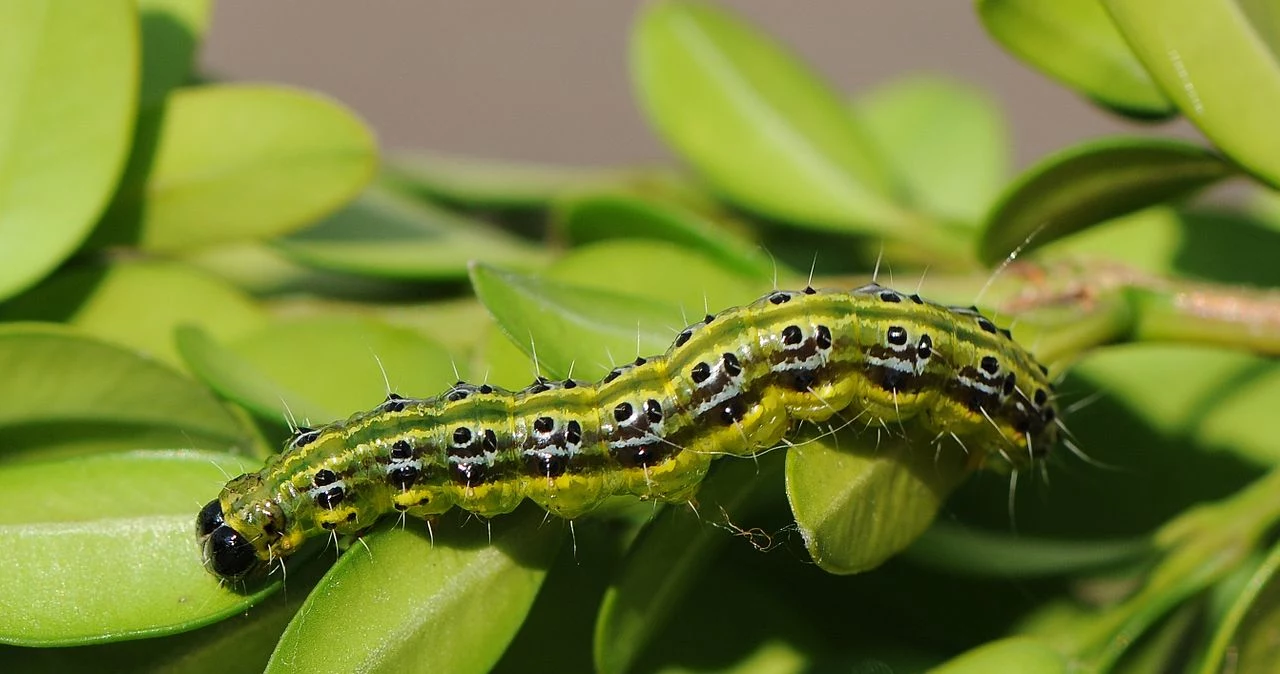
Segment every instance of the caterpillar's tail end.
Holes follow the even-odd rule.
[[[238,582],[264,569],[264,565],[257,555],[255,548],[246,537],[226,523],[220,502],[215,499],[202,508],[197,517],[196,527],[202,548],[202,557],[207,570],[221,579],[230,582]]]

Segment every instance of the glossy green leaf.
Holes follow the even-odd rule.
[[[860,434],[840,431],[835,435],[801,441],[789,449],[786,464],[786,489],[798,528],[815,563],[829,573],[850,574],[871,570],[912,543],[932,522],[942,502],[969,473],[964,454],[955,447],[934,448],[927,438],[916,438],[914,443],[898,437],[880,437],[874,428]]]
[[[1149,72],[1186,117],[1234,161],[1273,186],[1280,186],[1280,135],[1274,132],[1274,111],[1280,108],[1280,63],[1273,45],[1269,47],[1237,0],[1102,0],[1127,42]],[[1270,37],[1275,24],[1264,26],[1263,34]]]
[[[1190,235],[1178,210],[1169,206],[1156,206],[1106,220],[1063,239],[1051,242],[1038,252],[1038,258],[1071,260],[1092,259],[1113,261],[1127,265],[1130,269],[1155,274],[1173,274],[1178,268],[1178,260],[1191,251],[1189,244],[1198,240],[1203,244],[1203,238]],[[1211,228],[1203,234],[1207,237],[1214,235]]]
[[[179,251],[224,242],[266,238],[298,229],[347,203],[372,177],[378,155],[370,131],[350,111],[316,95],[284,88],[242,85],[219,85],[177,90],[151,120],[143,120],[140,139],[119,192],[90,244],[130,244],[152,251]]]
[[[36,648],[0,647],[0,656],[12,669],[30,674],[60,674],[71,671],[178,672],[185,674],[261,674],[284,629],[328,564],[311,563],[299,568],[291,566],[285,588],[243,613],[189,632],[166,636],[69,648]]]
[[[773,286],[769,281],[742,276],[703,255],[658,241],[606,241],[576,249],[550,267],[540,279],[481,267],[474,273],[476,293],[511,339],[489,337],[483,363],[474,370],[485,374],[493,384],[521,387],[534,377],[533,344],[542,375],[566,376],[571,366],[575,377],[589,379],[601,375],[618,362],[665,352],[680,329],[705,314],[754,300]]]
[[[1276,433],[1280,433],[1280,423],[1273,423],[1271,414],[1276,400],[1280,399],[1280,365],[1274,357],[1268,358],[1253,356],[1244,361],[1249,365],[1236,384],[1227,388],[1199,417],[1195,429],[1198,441],[1209,447],[1223,448],[1260,465],[1269,465],[1280,462],[1280,447],[1274,441]]]
[[[1175,108],[1152,79],[1108,16],[1101,0],[1056,0],[1049,2],[1034,0],[975,0],[978,14],[989,33],[1009,51],[1038,70],[1086,96],[1123,114],[1146,118],[1163,118],[1175,114]]]
[[[771,217],[802,225],[842,231],[888,233],[904,219],[895,203],[890,178],[872,146],[835,91],[788,50],[728,12],[703,3],[670,1],[649,5],[639,17],[632,39],[632,73],[640,102],[649,119],[672,147],[719,191],[739,205]]]
[[[595,192],[564,199],[558,206],[556,215],[559,225],[574,242],[584,243],[617,238],[663,240],[692,248],[744,275],[771,278],[775,265],[759,245],[745,239],[727,227],[718,226],[692,211],[679,206],[621,193]]]
[[[723,530],[709,525],[692,512],[667,512],[649,524],[633,545],[600,605],[595,628],[594,659],[596,672],[608,673],[628,671],[638,656],[653,645],[651,641],[683,601],[688,590],[708,568],[718,550],[733,539]],[[782,471],[782,455],[776,452],[758,461],[725,459],[698,491],[697,504],[714,521],[749,521],[752,497],[763,487],[776,488],[776,479]]]
[[[391,391],[421,397],[436,395],[456,379],[454,363],[445,349],[412,330],[391,326],[369,318],[317,316],[276,323],[227,345],[234,356],[226,355],[191,332],[183,332],[183,353],[199,354],[207,362],[195,370],[219,383],[215,386],[231,397],[244,400],[253,412],[268,420],[284,420],[287,414],[299,425],[326,423],[375,406]]]
[[[160,103],[174,89],[186,83],[190,75],[192,63],[198,46],[208,26],[210,10],[210,0],[137,0],[141,25],[142,71],[139,107],[145,109]]]
[[[268,673],[333,671],[486,672],[496,663],[518,630],[563,539],[566,527],[555,525],[538,526],[545,514],[535,508],[526,508],[516,514],[494,520],[492,526],[473,521],[468,528],[436,532],[433,542],[421,524],[404,531],[396,522],[384,525],[362,544],[350,548],[314,590],[284,634],[267,668]],[[324,644],[348,644],[354,647],[324,648]]]
[[[375,318],[388,324],[411,329],[447,348],[462,363],[478,348],[479,338],[485,334],[492,323],[488,313],[474,297],[399,302],[368,300],[363,302],[315,297],[286,296],[267,302],[266,309],[275,316],[294,318],[323,316],[334,317],[358,317]]]
[[[222,587],[218,579],[204,569],[194,533],[194,517],[201,504],[216,494],[228,474],[236,474],[246,468],[242,457],[197,451],[144,450],[0,467],[0,545],[5,551],[7,570],[0,578],[0,642],[27,645],[77,644],[134,638],[188,630],[240,612],[276,589],[275,584],[248,596]]]
[[[443,202],[466,207],[508,209],[543,208],[562,194],[602,184],[614,184],[643,176],[645,172],[639,169],[572,167],[420,152],[411,154],[396,154],[388,159],[386,170],[389,181],[403,189]]]
[[[368,319],[318,317],[278,323],[234,342],[232,348],[267,375],[340,415],[328,419],[310,418],[307,422],[322,423],[371,408],[384,400],[389,391],[424,397],[436,395],[457,379],[457,372],[447,350],[413,331]]]
[[[242,406],[258,418],[277,424],[290,422],[290,414],[293,419],[338,419],[341,413],[288,388],[259,369],[257,365],[227,346],[215,340],[203,329],[189,324],[178,328],[175,335],[176,345],[188,368],[198,377],[220,395]]]
[[[534,375],[529,359],[536,347],[538,364],[544,376],[566,376],[571,368],[575,376],[586,379],[600,377],[618,362],[665,352],[680,329],[705,314],[753,300],[772,286],[767,282],[741,276],[706,257],[657,241],[610,241],[579,248],[560,260],[539,279],[478,266],[472,273],[475,291],[507,337],[526,354],[522,357],[490,341],[487,367],[496,365],[495,383],[525,382]]]
[[[471,272],[473,288],[504,334],[531,357],[536,349],[537,363],[543,375],[556,378],[569,376],[571,369],[575,377],[589,380],[601,377],[620,359],[632,359],[637,351],[646,355],[663,351],[683,324],[679,308],[674,304],[656,301],[642,296],[593,289],[506,272],[482,265],[474,265]]]
[[[32,290],[0,306],[0,320],[37,320],[67,323],[88,334],[135,349],[174,365],[182,363],[173,341],[175,328],[184,322],[199,325],[217,339],[231,339],[256,328],[265,321],[265,315],[247,296],[217,279],[183,264],[141,261],[116,263],[110,266],[86,266],[63,270]]]
[[[976,226],[1006,181],[1010,163],[1009,136],[1000,110],[990,96],[978,89],[955,81],[933,77],[914,77],[893,81],[857,98],[854,107],[855,113],[905,188],[911,201],[921,209],[952,222]]]
[[[1199,278],[1224,283],[1269,287],[1280,285],[1280,266],[1270,264],[1280,253],[1280,231],[1270,227],[1263,217],[1225,211],[1190,208],[1153,207],[1103,222],[1097,226],[1052,243],[1040,251],[1037,256],[1041,260],[1052,259],[1078,263],[1083,259],[1121,263],[1133,271],[1165,276]]]
[[[1201,671],[1205,674],[1228,671],[1244,674],[1272,672],[1280,661],[1280,644],[1275,637],[1280,628],[1280,584],[1275,576],[1280,567],[1280,545],[1275,545],[1261,566],[1257,568],[1217,629],[1203,663]]]
[[[105,0],[81,7],[51,0],[33,0],[25,2],[7,2],[0,6],[0,92],[0,170],[0,300],[36,282],[73,252],[87,235],[113,191],[128,154],[137,100],[138,34],[133,0]]]
[[[485,373],[484,378],[488,383],[514,390],[518,390],[530,385],[539,374],[529,353],[511,340],[495,324],[487,332],[482,347],[477,351],[473,365],[473,371]]]
[[[544,263],[548,257],[545,251],[479,220],[458,215],[382,188],[370,188],[348,207],[312,227],[276,240],[273,245],[288,256],[308,266],[359,275],[410,280],[464,279],[467,274],[467,264],[473,260],[516,268],[532,268]]]
[[[1280,15],[1273,0],[1237,0],[1240,8],[1244,13],[1259,39],[1264,42],[1273,54],[1280,54]]]
[[[1019,672],[1025,674],[1067,674],[1074,671],[1072,664],[1062,655],[1040,641],[1023,637],[1011,637],[989,643],[967,652],[938,667],[929,670],[931,674],[986,674],[990,672]]]
[[[1138,559],[1153,552],[1148,540],[1057,540],[985,531],[946,522],[938,522],[924,532],[906,552],[905,556],[920,565],[941,569],[951,573],[1002,578],[1027,578],[1102,570]]]
[[[0,435],[0,462],[20,457],[147,447],[191,447],[249,452],[253,440],[239,420],[200,385],[164,365],[117,347],[55,325],[18,323],[0,326]]]
[[[988,215],[980,246],[980,257],[988,264],[996,264],[1015,251],[1025,252],[1105,220],[1190,194],[1199,189],[1232,175],[1235,170],[1215,154],[1185,142],[1162,139],[1113,138],[1088,142],[1051,155],[1026,172],[1011,185]]]
[[[671,334],[707,313],[715,313],[726,308],[751,302],[773,288],[772,276],[744,275],[709,256],[672,243],[656,241],[615,240],[602,242],[578,248],[559,260],[546,271],[544,277],[581,286],[674,303],[682,309],[682,320]],[[779,283],[799,289],[805,283],[789,272],[784,272]]]

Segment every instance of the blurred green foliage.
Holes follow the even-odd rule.
[[[994,39],[1032,67],[1118,114],[1147,123],[1184,115],[1213,145],[1141,135],[1082,142],[1010,176],[1010,141],[1000,109],[982,90],[940,77],[914,76],[848,97],[760,28],[711,3],[651,2],[637,16],[629,46],[637,101],[681,167],[569,168],[420,153],[380,158],[371,133],[354,113],[318,95],[279,87],[197,83],[190,66],[208,20],[208,0],[0,0],[0,228],[0,578],[0,652],[8,671],[694,671],[1022,672],[1277,671],[1280,474],[1280,300],[1268,287],[1280,282],[1280,125],[1280,6],[1273,0],[976,0],[975,10]],[[256,469],[297,423],[322,423],[370,406],[392,389],[429,396],[460,376],[515,388],[542,374],[598,378],[616,361],[663,351],[688,317],[750,301],[773,286],[852,285],[880,266],[938,300],[984,306],[1059,373],[1076,453],[1061,447],[1039,475],[973,474],[902,443],[881,447],[852,431],[715,469],[700,495],[697,510],[621,502],[570,526],[528,507],[488,524],[445,516],[433,528],[388,521],[360,541],[299,557],[283,578],[252,588],[223,588],[202,568],[190,524],[229,475]],[[1252,196],[1233,208],[1187,198],[1230,177]]]

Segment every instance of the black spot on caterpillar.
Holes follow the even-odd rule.
[[[425,518],[456,507],[487,517],[513,511],[526,497],[561,518],[577,518],[617,493],[675,503],[691,499],[716,456],[752,454],[776,445],[797,421],[820,422],[845,413],[896,424],[918,424],[931,434],[949,434],[966,447],[974,464],[997,463],[1016,470],[1045,455],[1057,442],[1056,407],[1044,369],[1027,352],[974,308],[947,307],[872,284],[850,291],[772,292],[751,304],[723,311],[683,330],[665,354],[617,367],[598,383],[540,378],[519,392],[461,382],[436,397],[418,399],[392,394],[374,409],[316,429],[300,429],[282,452],[257,472],[236,477],[196,517],[207,569],[224,579],[239,581],[292,554],[308,539],[323,532],[357,533],[392,511]]]

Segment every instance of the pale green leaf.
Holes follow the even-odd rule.
[[[0,300],[36,282],[73,252],[87,235],[113,191],[128,154],[137,100],[138,76],[138,27],[133,0],[104,0],[83,5],[49,0],[0,3],[0,114]]]
[[[92,245],[129,244],[153,251],[176,251],[225,242],[265,238],[296,230],[342,206],[371,179],[378,157],[371,132],[349,110],[317,95],[279,87],[248,85],[211,85],[177,91],[170,96],[165,106],[147,114],[140,123],[139,138],[121,189],[92,240]]]

